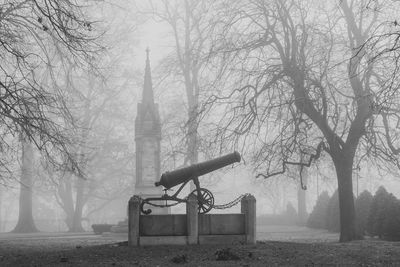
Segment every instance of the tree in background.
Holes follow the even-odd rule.
[[[22,102],[32,109],[37,108],[38,115],[29,110],[31,116],[27,121],[26,129],[30,130],[29,122],[42,119],[38,124],[43,128],[33,125],[34,130],[40,132],[20,139],[29,142],[35,151],[39,147],[41,166],[49,173],[41,172],[38,181],[32,181],[32,175],[21,175],[20,214],[30,214],[32,209],[32,188],[26,185],[47,184],[43,187],[62,194],[67,215],[68,225],[72,231],[82,230],[81,223],[82,213],[87,215],[99,209],[128,190],[133,166],[125,161],[132,159],[132,153],[127,152],[129,148],[127,138],[132,129],[125,129],[131,119],[129,107],[135,98],[129,93],[121,96],[121,87],[126,91],[132,89],[131,81],[133,77],[131,70],[127,70],[126,61],[120,60],[122,54],[126,58],[130,52],[122,45],[121,38],[134,29],[134,25],[128,22],[127,15],[118,17],[124,22],[125,27],[116,27],[99,37],[99,28],[105,24],[93,23],[86,19],[89,15],[106,16],[101,11],[103,6],[101,1],[96,1],[96,6],[91,6],[88,0],[85,5],[78,5],[73,1],[59,1],[43,9],[50,1],[27,1],[15,6],[16,1],[8,1],[2,8],[10,4],[10,9],[2,18],[8,23],[16,23],[20,20],[27,22],[23,24],[32,35],[24,34],[26,45],[16,47],[21,49],[19,56],[26,60],[26,65],[19,66],[22,72],[26,70],[24,78],[19,84],[27,83],[25,90],[27,97]],[[32,216],[21,216],[15,231],[26,231],[34,228]],[[16,173],[11,156],[16,157],[11,153],[1,159],[8,160],[5,170],[9,173]],[[99,52],[100,46],[96,41],[108,45],[106,54],[102,48],[102,67],[94,56]],[[14,138],[6,138],[9,149],[14,148],[14,154],[21,153],[21,146],[10,145]],[[108,161],[107,172],[99,173],[100,161]],[[96,128],[97,135],[91,134],[94,122],[100,119],[104,124]],[[29,16],[12,20],[7,17],[17,16],[21,12],[28,12]],[[89,210],[85,211],[85,204],[91,198],[96,198],[95,204],[91,203]],[[114,149],[123,147],[126,151],[104,150],[111,142]],[[25,169],[32,169],[32,166],[22,166],[22,174],[26,173]],[[39,94],[38,99],[43,101],[35,105],[35,94]],[[92,121],[88,119],[88,114],[92,115],[97,112]],[[109,50],[116,45],[120,48],[119,54],[115,49]],[[132,39],[123,43],[132,46]],[[33,163],[22,159],[21,164]],[[22,148],[26,149],[30,147],[23,144]],[[29,152],[37,158],[37,153]],[[55,27],[67,27],[59,30]],[[104,101],[99,95],[108,99]],[[81,38],[77,42],[73,38]],[[65,31],[65,36],[59,31]],[[65,196],[71,193],[70,198]]]
[[[371,205],[373,198],[372,194],[369,191],[365,190],[359,195],[355,201],[356,219],[356,223],[355,221],[357,234],[361,237],[365,235],[367,227],[367,223]]]
[[[258,179],[260,180],[255,180],[255,184],[260,191],[260,192],[266,199],[265,205],[267,205],[271,208],[272,214],[277,215],[283,210],[285,210],[285,200],[288,196],[288,189],[292,187],[293,185],[292,179],[287,177],[283,178],[277,177],[273,177],[270,179],[264,180]]]
[[[308,218],[307,225],[307,227],[319,229],[326,229],[327,223],[326,219],[327,217],[328,207],[330,200],[330,199],[329,195],[327,191],[323,191],[319,196],[314,207],[312,212],[311,213]]]
[[[172,159],[175,164],[178,159],[183,159],[183,164],[178,165],[185,165],[197,163],[200,151],[204,153],[206,157],[214,151],[209,147],[204,145],[201,135],[199,127],[202,117],[201,107],[206,97],[209,84],[209,73],[206,69],[206,57],[210,48],[211,38],[210,34],[213,25],[209,23],[214,7],[215,1],[205,0],[200,1],[194,0],[174,1],[165,0],[158,2],[149,1],[150,5],[150,9],[147,13],[156,21],[167,25],[169,32],[172,37],[172,52],[163,59],[160,67],[163,74],[171,84],[163,83],[163,88],[171,87],[175,89],[171,94],[177,98],[171,101],[177,101],[176,105],[170,105],[180,110],[175,110],[170,108],[166,110],[170,115],[165,116],[163,125],[165,140],[168,141],[168,151],[165,158]],[[184,92],[186,99],[182,99],[181,88]],[[183,107],[186,113],[181,113]],[[173,124],[172,128],[167,124]],[[180,130],[177,135],[177,129]]]
[[[1,13],[0,22],[2,26],[0,48],[1,52],[0,87],[4,92],[1,97],[0,113],[2,129],[0,139],[3,151],[13,151],[12,136],[21,136],[22,139],[32,143],[37,149],[53,163],[57,163],[55,155],[63,154],[69,160],[68,164],[77,167],[73,156],[68,149],[68,132],[66,126],[58,123],[57,118],[63,118],[70,122],[70,114],[65,105],[65,94],[56,82],[56,76],[61,74],[58,67],[60,57],[68,58],[83,67],[87,65],[94,53],[98,51],[99,47],[94,41],[98,33],[92,29],[92,25],[89,19],[85,14],[86,7],[77,5],[70,1],[58,1],[50,4],[46,1],[22,1],[12,0],[1,4]]]
[[[19,233],[29,233],[38,231],[35,225],[33,215],[33,208],[32,204],[33,200],[33,192],[34,156],[33,146],[30,142],[26,140],[22,140],[21,172],[20,185],[19,208],[19,212],[18,221],[13,231]]]
[[[286,207],[286,211],[285,211],[284,215],[289,222],[292,222],[293,226],[294,225],[297,223],[298,219],[298,215],[296,210],[291,202],[288,202]]]
[[[210,114],[222,113],[219,123],[210,124],[210,131],[214,131],[216,139],[228,144],[232,142],[251,152],[260,176],[266,178],[283,173],[292,165],[308,166],[326,152],[334,164],[337,176],[340,213],[340,242],[356,239],[355,224],[355,213],[352,180],[353,166],[357,150],[364,155],[356,158],[364,161],[374,157],[378,164],[390,162],[398,166],[398,154],[400,150],[396,149],[398,130],[396,126],[399,94],[394,57],[375,57],[379,53],[366,44],[370,37],[384,30],[380,25],[395,16],[395,3],[378,1],[340,1],[327,4],[312,0],[306,1],[289,0],[285,1],[257,1],[222,1],[218,22],[214,26],[221,31],[215,38],[215,45],[212,53],[215,57],[214,63],[223,65],[219,79],[221,88],[210,100]],[[388,39],[380,44],[390,46],[392,42]],[[221,113],[223,103],[225,107]]]
[[[335,232],[340,232],[340,218],[339,201],[338,190],[336,190],[330,199],[328,204],[327,211],[326,224],[326,228],[328,231]]]
[[[134,150],[130,144],[133,131],[134,103],[135,74],[130,68],[132,67],[129,61],[133,58],[132,46],[135,42],[134,36],[125,34],[128,32],[134,32],[136,23],[135,19],[129,19],[129,1],[122,7],[110,5],[105,9],[97,10],[97,14],[107,21],[107,27],[110,28],[100,41],[107,46],[107,50],[103,52],[103,56],[95,61],[99,71],[81,71],[73,65],[70,71],[74,73],[74,79],[65,81],[67,88],[72,92],[67,103],[75,120],[76,130],[74,150],[79,157],[80,167],[85,176],[80,176],[68,170],[56,171],[49,169],[48,176],[57,177],[54,183],[49,186],[53,189],[55,199],[65,213],[65,221],[69,231],[74,232],[84,231],[82,222],[108,205],[113,201],[125,197],[133,190],[131,177],[134,172]],[[125,207],[121,208],[125,215]]]
[[[1,116],[0,143],[4,155],[10,154],[21,153],[15,145],[15,139],[21,140],[22,146],[20,209],[20,217],[14,232],[28,232],[35,231],[32,215],[32,172],[31,159],[27,160],[33,154],[32,150],[36,148],[47,161],[58,168],[67,168],[75,172],[80,172],[76,157],[70,149],[71,140],[70,136],[71,130],[69,126],[74,125],[71,116],[65,104],[65,93],[56,81],[62,70],[57,59],[62,58],[67,58],[83,67],[88,67],[92,58],[100,48],[95,42],[98,32],[94,30],[92,23],[86,14],[88,6],[78,5],[73,1],[25,1],[11,0],[0,4],[1,15],[0,20],[1,27],[0,34],[0,87],[3,93],[0,98],[0,112]],[[10,157],[2,156],[0,160],[1,172],[9,174],[2,176],[3,180],[8,178],[15,179],[14,173],[5,160]],[[60,124],[60,119],[64,120],[67,124]]]

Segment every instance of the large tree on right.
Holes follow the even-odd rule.
[[[396,75],[398,54],[396,49],[389,50],[393,39],[384,34],[397,26],[394,19],[396,3],[392,1],[342,1],[254,0],[250,1],[223,1],[220,14],[215,20],[215,26],[222,33],[215,36],[213,53],[214,63],[219,65],[219,88],[207,104],[210,116],[215,120],[209,125],[210,131],[215,130],[215,141],[228,142],[250,153],[259,176],[266,178],[284,173],[292,165],[306,167],[325,154],[329,155],[337,174],[341,226],[340,242],[356,239],[355,224],[355,214],[352,179],[352,171],[370,159],[378,166],[389,162],[399,166],[396,145],[398,138],[397,126],[399,122],[399,100],[398,79]],[[222,114],[220,122],[215,122],[216,114]]]

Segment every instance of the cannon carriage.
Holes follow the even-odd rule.
[[[152,209],[144,209],[144,205],[149,204],[147,205],[158,207],[170,207],[182,203],[186,203],[189,196],[193,195],[197,198],[198,204],[198,213],[206,213],[215,207],[213,194],[207,189],[200,186],[199,177],[206,174],[240,161],[241,157],[237,151],[218,158],[196,164],[169,172],[163,173],[160,179],[160,181],[155,183],[155,186],[164,186],[164,193],[162,196],[143,199],[141,205],[141,211],[145,214],[150,214]],[[191,192],[188,197],[182,198],[178,197],[179,194],[185,186],[190,180],[194,182],[196,189]],[[181,185],[173,195],[168,195],[167,191],[178,185]]]

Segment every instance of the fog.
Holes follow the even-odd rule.
[[[0,63],[3,126],[1,144],[2,153],[0,187],[0,232],[69,231],[92,231],[92,224],[116,224],[126,221],[128,200],[136,194],[146,197],[164,194],[160,187],[152,189],[163,173],[215,158],[238,150],[243,160],[199,177],[200,186],[213,193],[215,205],[228,203],[246,193],[254,195],[257,201],[257,216],[287,213],[289,202],[298,213],[299,191],[304,191],[306,212],[311,213],[319,195],[326,190],[331,197],[338,188],[338,181],[351,181],[354,199],[365,190],[374,194],[381,185],[395,196],[400,197],[398,153],[398,81],[396,64],[393,59],[398,57],[398,44],[390,34],[398,35],[398,27],[382,26],[394,21],[398,7],[393,3],[370,3],[374,8],[361,1],[353,6],[331,3],[324,5],[312,0],[293,6],[275,3],[269,12],[261,12],[269,1],[255,1],[247,6],[235,0],[230,7],[225,1],[130,1],[100,2],[74,12],[87,16],[87,22],[70,22],[86,28],[73,34],[61,31],[60,36],[47,35],[48,31],[56,33],[58,29],[38,13],[32,14],[37,35],[16,36],[9,42],[19,42],[21,53],[36,54],[37,58],[24,57],[26,70],[19,73],[14,69],[22,69],[12,53],[6,54],[7,63]],[[228,209],[211,209],[211,213],[240,212],[240,204]],[[178,196],[183,199],[196,187],[189,182]],[[7,92],[14,90],[22,100],[8,102]],[[185,207],[184,203],[171,208],[171,213],[185,213]],[[26,7],[21,13],[40,12],[34,7]],[[179,185],[166,192],[171,195],[178,189]],[[24,106],[19,109],[8,108],[14,104]],[[340,196],[350,201],[344,190]],[[353,26],[353,20],[365,22]],[[4,44],[1,51],[11,51]],[[7,2],[0,7],[10,8]],[[10,85],[13,79],[22,80]],[[0,30],[0,39],[6,34]]]

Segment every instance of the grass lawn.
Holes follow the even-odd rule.
[[[243,245],[239,244],[225,245],[177,246],[160,246],[133,248],[126,246],[125,237],[109,235],[97,236],[89,233],[85,234],[41,233],[27,235],[17,234],[0,234],[0,266],[180,266],[280,266],[345,265],[372,266],[400,265],[400,242],[389,242],[370,239],[345,243],[337,243],[338,235],[321,231],[316,231],[300,227],[264,226],[258,228],[258,245]]]

